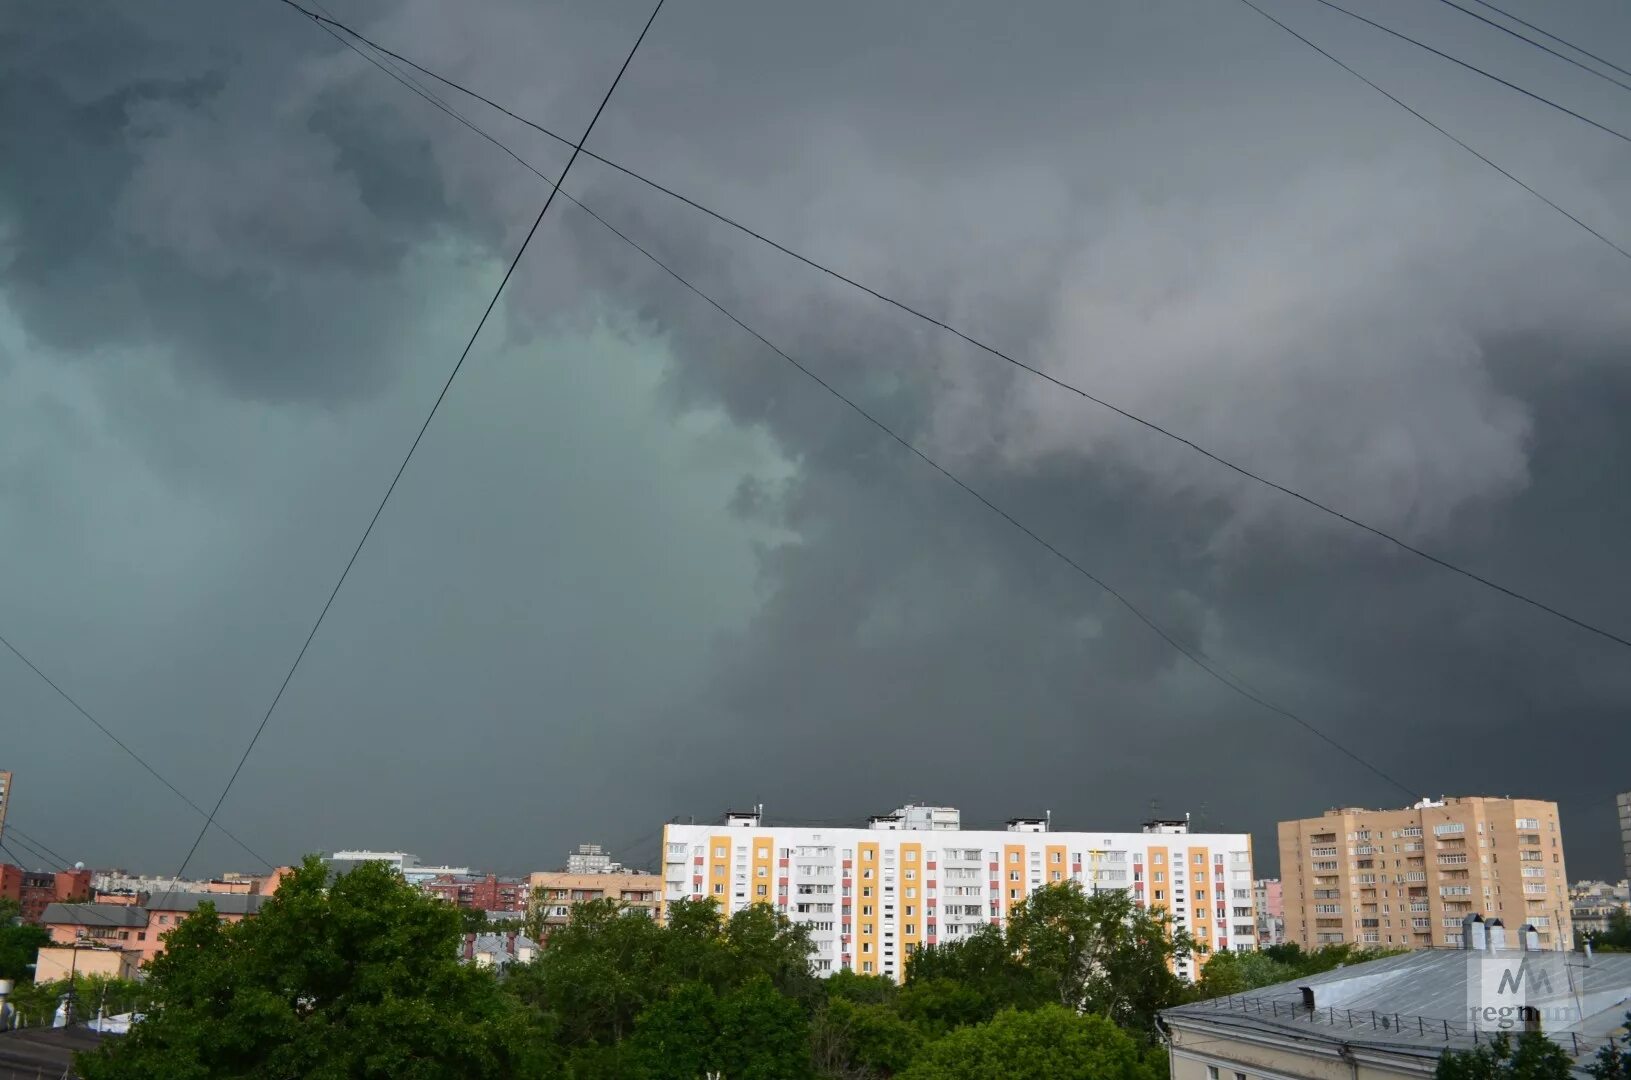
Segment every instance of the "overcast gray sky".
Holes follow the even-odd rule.
[[[1060,825],[1130,828],[1151,808],[1257,834],[1260,869],[1272,870],[1275,820],[1405,797],[1307,732],[1215,684],[1094,587],[845,408],[568,203],[557,199],[225,807],[224,823],[268,858],[365,845],[510,872],[556,865],[578,840],[631,845],[648,859],[661,821],[757,801],[784,818],[855,818],[912,800],[952,803],[980,822],[1050,809]],[[1625,536],[1631,528],[1631,263],[1235,0],[775,5],[669,0],[596,129],[590,147],[1260,472],[1624,635],[1631,632]],[[276,1],[21,3],[0,32],[0,631],[198,803],[213,804],[546,192],[540,180]],[[1621,876],[1612,794],[1631,785],[1631,653],[1369,539],[787,259],[591,160],[580,159],[566,187],[748,322],[1147,610],[1173,633],[1422,794],[1522,794],[1560,801],[1573,876]],[[335,17],[561,131],[580,134],[648,12],[644,2],[324,0]],[[186,852],[199,819],[8,655],[0,654],[0,766],[17,771],[12,822],[69,859],[169,872]],[[1631,147],[1306,0],[1264,0],[1268,8],[1625,246],[1631,240]],[[1611,124],[1631,125],[1631,96],[1436,3],[1352,0],[1362,10]],[[1510,1],[1526,18],[1609,54],[1631,39],[1631,12],[1612,0]],[[458,107],[547,174],[566,162],[560,146],[467,100]],[[213,834],[195,870],[252,869],[243,852]]]

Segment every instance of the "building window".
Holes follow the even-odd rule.
[[[862,849],[862,857],[864,861],[870,861],[874,858],[874,853],[873,849]]]
[[[724,892],[724,883],[715,882],[713,886],[713,892],[717,895],[722,895]]]
[[[904,857],[905,861],[910,862],[915,862],[917,859],[917,851],[909,849],[905,852]]]
[[[862,963],[862,969],[863,973],[873,973],[873,964],[869,960]]]
[[[1058,851],[1050,852],[1050,862],[1057,864],[1063,862],[1063,853]]]
[[[722,859],[726,857],[727,853],[727,849],[724,847],[715,847],[714,852],[714,857],[717,859]]]
[[[765,896],[767,893],[767,885],[761,884],[756,887],[757,896]]]
[[[1218,1068],[1215,1066],[1208,1065],[1206,1068],[1206,1072],[1207,1080],[1219,1080],[1219,1076],[1220,1076]]]
[[[1164,853],[1157,852],[1152,855],[1151,860],[1152,865],[1162,865],[1165,861]]]
[[[1193,857],[1194,864],[1199,865],[1204,865],[1204,853],[1196,853]]]
[[[761,877],[767,876],[768,868],[762,865],[756,867],[756,876]]]

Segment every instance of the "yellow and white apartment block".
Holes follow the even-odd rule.
[[[1219,950],[1248,951],[1256,948],[1252,853],[1249,834],[1193,834],[1185,821],[1150,822],[1140,832],[1052,831],[1046,819],[1013,819],[1004,830],[962,830],[955,809],[912,806],[872,819],[868,828],[763,825],[760,812],[730,812],[721,824],[668,824],[663,833],[663,912],[674,900],[713,898],[727,916],[755,903],[769,905],[811,930],[813,968],[824,975],[841,969],[902,979],[911,954],[922,945],[960,941],[986,925],[1000,925],[1032,891],[1054,882],[1076,881],[1086,890],[1126,889],[1140,906],[1164,907],[1197,944],[1196,955],[1177,962],[1178,974],[1193,980],[1208,955]]]

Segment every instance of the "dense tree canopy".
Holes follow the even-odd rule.
[[[1059,1005],[1050,1004],[1030,1011],[1005,1010],[986,1023],[958,1029],[927,1047],[910,1067],[900,1074],[901,1080],[984,1080],[999,1076],[1009,1080],[1158,1080],[1168,1074],[1164,1054],[1144,1046],[1113,1023],[1096,1015],[1083,1015]]]
[[[49,933],[41,927],[20,923],[20,906],[13,900],[0,897],[0,978],[20,980],[29,978],[39,948],[49,942]]]
[[[539,1061],[522,1007],[502,992],[491,974],[457,962],[459,912],[416,891],[380,864],[365,864],[329,884],[326,868],[314,857],[284,880],[256,918],[232,924],[220,921],[208,903],[167,934],[165,951],[151,963],[146,983],[153,1005],[127,1037],[106,1042],[98,1053],[83,1057],[79,1070],[90,1080],[184,1080],[220,1077],[494,1077],[526,1074]]]
[[[207,906],[172,931],[143,988],[152,1000],[130,1037],[110,1042],[81,1065],[89,1080],[226,1077],[558,1077],[574,1080],[876,1080],[1004,1076],[1153,1080],[1166,1074],[1157,1011],[1200,995],[1234,992],[1366,957],[1349,949],[1210,956],[1201,985],[1188,987],[1173,974],[1173,961],[1191,945],[1160,910],[1144,911],[1121,892],[1086,893],[1073,882],[1037,890],[1013,912],[1005,928],[988,926],[958,942],[925,947],[911,956],[905,983],[847,972],[814,978],[808,930],[763,904],[724,918],[713,901],[677,901],[660,925],[647,912],[604,900],[579,904],[533,962],[496,973],[457,960],[464,915],[418,892],[382,865],[365,866],[331,882],[317,860],[308,860],[251,921],[223,924]]]
[[[1569,1080],[1572,1074],[1569,1056],[1555,1043],[1541,1033],[1525,1033],[1515,1042],[1503,1033],[1489,1045],[1481,1045],[1469,1051],[1458,1052],[1448,1051],[1441,1057],[1434,1080]]]

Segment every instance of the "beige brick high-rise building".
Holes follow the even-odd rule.
[[[1459,946],[1463,916],[1473,912],[1502,922],[1512,943],[1523,923],[1535,925],[1543,948],[1566,949],[1572,946],[1568,881],[1557,805],[1550,801],[1485,797],[1430,799],[1400,810],[1332,809],[1320,817],[1279,823],[1278,832],[1287,940],[1309,948],[1341,942],[1381,948]]]

